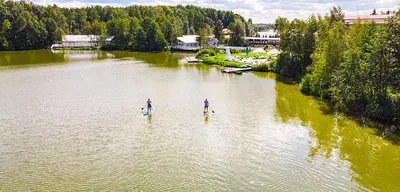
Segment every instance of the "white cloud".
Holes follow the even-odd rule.
[[[400,0],[328,0],[98,0],[95,2],[92,0],[32,0],[34,3],[42,5],[46,4],[49,5],[56,4],[62,7],[83,7],[93,5],[111,6],[118,7],[127,6],[135,4],[140,5],[176,5],[180,4],[184,5],[191,4],[203,7],[207,7],[224,10],[231,10],[242,15],[246,18],[252,18],[254,23],[272,23],[277,16],[285,17],[289,19],[300,18],[305,19],[312,14],[318,14],[325,15],[334,6],[340,6],[347,15],[366,14],[371,14],[373,9],[377,9],[378,12],[388,10],[386,9],[397,10],[400,8]]]

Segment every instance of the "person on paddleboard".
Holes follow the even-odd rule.
[[[208,111],[209,103],[207,99],[207,97],[204,102],[204,113],[207,113]]]
[[[151,98],[148,98],[147,103],[147,114],[150,114],[151,112],[152,107],[151,103],[152,103],[150,99]]]

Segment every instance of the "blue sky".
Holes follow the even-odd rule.
[[[392,10],[400,8],[400,0],[318,0],[30,0],[37,4],[56,4],[63,7],[81,7],[93,5],[127,6],[136,4],[139,5],[166,5],[191,4],[203,7],[209,7],[224,10],[231,10],[242,15],[246,18],[252,18],[254,23],[272,23],[278,15],[289,19],[298,18],[306,18],[313,13],[316,14],[326,14],[334,6],[340,6],[347,15],[355,15],[370,14],[375,7],[378,11],[390,9]]]

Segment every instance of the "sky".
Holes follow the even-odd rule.
[[[291,20],[295,18],[300,18],[305,19],[312,14],[318,14],[325,15],[334,6],[340,6],[346,15],[369,15],[374,8],[379,12],[387,9],[394,10],[398,10],[400,7],[400,0],[29,0],[37,4],[44,5],[50,5],[55,4],[61,7],[81,7],[93,5],[125,6],[134,5],[176,5],[181,4],[183,5],[190,4],[202,7],[208,7],[223,10],[230,10],[243,16],[247,19],[252,17],[253,23],[273,23],[278,16],[285,17]]]

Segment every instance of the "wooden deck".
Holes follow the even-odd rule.
[[[251,71],[252,69],[251,67],[243,68],[238,68],[228,67],[224,67],[220,69],[221,72],[226,73],[233,73],[238,72]]]

